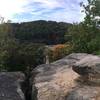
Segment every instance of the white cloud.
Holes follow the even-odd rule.
[[[24,6],[28,6],[26,5],[30,3],[29,1],[31,0],[0,0],[0,15],[7,18],[12,18],[13,15],[19,13],[25,12],[25,10]]]
[[[80,2],[83,0],[35,0],[35,2],[37,2],[41,3],[40,7],[43,8],[41,7],[45,8],[45,10],[41,10],[37,12],[34,12],[34,10],[31,14],[38,16],[44,16],[46,17],[42,19],[53,20],[59,21],[74,22],[79,22],[83,20],[85,15],[81,13]],[[58,11],[54,11],[55,8],[59,7],[58,8],[60,7],[63,8],[60,12],[60,10]],[[38,18],[37,16],[36,20]],[[85,0],[83,1],[86,2]],[[35,18],[34,16],[33,19]],[[50,12],[52,13],[49,13]]]
[[[38,2],[41,3],[41,6],[47,8],[52,9],[56,7],[60,7],[61,6],[61,2],[60,4],[59,0],[34,0],[34,2]]]
[[[26,17],[24,15],[25,14],[27,13],[28,15],[30,14],[34,20],[40,18],[41,16],[41,19],[51,20],[62,21],[69,21],[73,22],[74,21],[78,21],[82,20],[84,15],[83,16],[80,12],[79,2],[83,1],[85,0],[0,0],[0,15],[8,19],[10,19],[14,21],[19,21],[20,19],[21,13],[22,15],[23,13],[23,18],[22,20],[21,18],[22,22],[24,19],[28,21],[29,20],[30,20],[30,16],[29,19],[26,19]],[[62,9],[55,10],[53,10],[57,8],[64,8],[61,10]],[[15,15],[19,16],[18,19]],[[39,5],[36,5],[37,4]]]

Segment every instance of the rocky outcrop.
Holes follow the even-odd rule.
[[[75,64],[74,64],[72,68],[73,68],[73,70],[79,74],[85,79],[89,80],[94,79],[98,79],[99,81],[100,77],[100,57],[92,55],[89,55],[87,56],[81,60],[79,61]]]
[[[33,70],[33,72],[35,75],[34,79],[33,92],[34,94],[34,87],[38,88],[37,89],[37,100],[100,100],[100,88],[99,84],[92,83],[87,81],[80,81],[84,79],[81,78],[81,76],[84,76],[85,72],[87,76],[87,71],[83,69],[82,70],[80,68],[88,67],[87,68],[87,70],[89,66],[86,66],[82,67],[83,65],[83,63],[81,67],[81,62],[84,62],[85,64],[90,63],[90,67],[94,60],[92,60],[93,59],[98,59],[98,57],[96,56],[84,53],[74,53],[62,59],[57,61],[50,64],[44,64],[37,67]],[[91,68],[94,68],[89,72],[93,72],[93,71],[97,73],[100,67],[99,68],[97,63],[96,67],[97,66],[95,70],[95,66]],[[73,69],[72,71],[72,67],[73,65]],[[78,66],[79,63],[80,67]],[[80,70],[82,71],[80,72],[79,72]],[[88,60],[83,60],[86,59]],[[90,62],[85,62],[88,61]],[[91,59],[91,61],[89,60]],[[91,58],[92,57],[92,59]]]
[[[34,80],[36,81],[34,81],[35,87],[36,87],[38,92],[37,99],[40,100],[64,100],[64,98],[68,91],[72,89],[72,87],[75,87],[77,85],[75,81],[73,80],[75,79],[79,76],[78,74],[74,72],[71,68],[71,65],[75,63],[77,61],[78,61],[86,56],[88,54],[72,54],[62,59],[57,61],[50,64],[44,64],[39,66],[35,68],[33,72],[34,74],[36,73]]]
[[[68,93],[70,94],[67,94],[67,96],[65,100],[100,100],[100,58],[99,56],[89,55],[87,56],[82,59],[78,61],[74,64],[73,63],[72,69],[81,76],[79,77],[81,78],[78,78],[79,83],[77,83],[77,85],[73,90]]]
[[[23,92],[22,92],[20,83],[23,81],[25,77],[23,76],[25,75],[19,72],[0,72],[0,100],[25,100]]]
[[[64,100],[100,100],[100,87],[98,86],[93,86],[84,84],[86,85],[84,85],[80,84],[82,85],[76,87],[71,91],[69,92]]]

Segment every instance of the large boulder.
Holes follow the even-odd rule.
[[[88,80],[94,79],[98,79],[99,81],[100,77],[100,57],[99,56],[89,55],[87,56],[82,59],[78,61],[74,64],[73,65],[72,69],[80,75],[86,79],[90,79]]]
[[[100,65],[100,60],[98,56],[96,56],[84,53],[74,53],[69,55],[64,58],[50,64],[44,64],[37,67],[33,70],[34,76],[33,95],[34,93],[34,86],[37,90],[37,99],[35,100],[100,100],[100,82],[99,84],[89,81],[80,81],[80,79],[83,80],[82,76],[86,76],[91,75],[88,73],[92,73],[93,75],[93,77],[97,77],[98,79],[100,68],[99,63]]]
[[[81,59],[82,59],[87,56],[89,55],[84,53],[83,54],[79,53],[74,53],[62,59],[57,61],[50,64],[44,64],[37,67],[33,70],[33,72],[35,75],[34,79],[33,92],[34,90],[34,84],[35,86],[36,87],[38,92],[37,96],[37,100],[64,100],[65,97],[67,93],[73,89],[73,88],[77,86],[77,82],[75,80],[80,76],[77,73],[72,70],[71,66],[75,63]]]
[[[80,75],[80,76],[77,80],[78,82],[76,87],[71,90],[73,91],[69,91],[69,92],[66,97],[65,100],[100,100],[100,57],[98,56],[92,55],[88,55],[86,56],[82,59],[81,59],[75,63],[74,63],[72,67],[73,71],[74,71]]]
[[[23,92],[22,92],[20,84],[24,79],[25,78],[23,73],[17,72],[1,72],[0,75],[0,100],[25,100]]]

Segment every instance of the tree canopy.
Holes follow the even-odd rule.
[[[100,52],[100,0],[86,0],[89,2],[85,5],[84,3],[81,3],[81,6],[83,9],[82,13],[83,11],[86,15],[83,22],[77,24],[77,23],[72,25],[68,30],[68,33],[66,33],[66,36],[69,36],[66,38],[69,38],[67,42],[69,42],[70,41],[73,46],[73,52],[82,52],[93,53],[97,54],[95,53]],[[70,39],[69,37],[70,35]]]

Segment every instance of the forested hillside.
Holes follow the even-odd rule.
[[[7,32],[8,30],[8,33],[12,34],[13,37],[17,39],[21,42],[27,42],[40,43],[49,44],[53,44],[64,43],[64,36],[68,29],[68,27],[72,24],[62,22],[48,21],[41,20],[37,21],[30,22],[18,23],[7,23],[3,25],[1,25],[1,27],[4,26],[7,28],[7,26],[9,30],[6,29]]]

